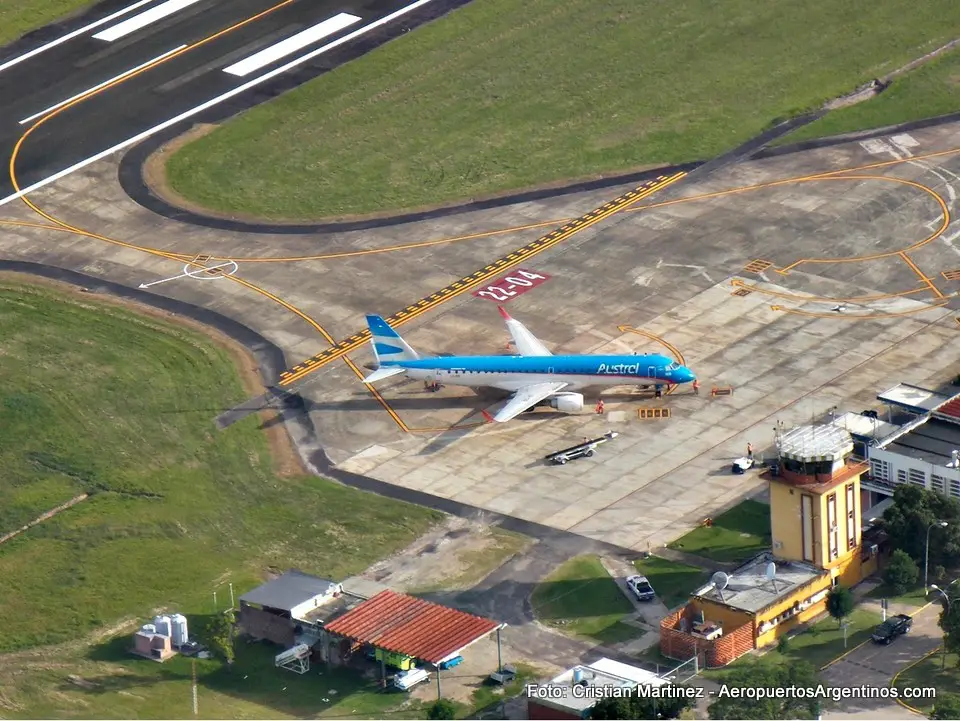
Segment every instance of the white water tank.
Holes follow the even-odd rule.
[[[576,667],[573,672],[573,684],[579,684],[583,680],[584,674],[582,668]]]
[[[141,627],[141,632],[147,634],[152,634],[150,635],[156,634],[156,626],[152,624],[146,624]]]
[[[171,618],[171,638],[173,646],[178,647],[188,642],[188,630],[186,617],[181,614],[174,614]]]
[[[169,616],[165,615],[159,615],[153,618],[153,624],[156,628],[156,634],[169,637],[171,634],[171,621]]]

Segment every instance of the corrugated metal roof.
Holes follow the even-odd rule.
[[[387,589],[324,627],[327,632],[435,664],[443,660],[502,626],[497,622],[392,591]]]

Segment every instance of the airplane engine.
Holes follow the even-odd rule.
[[[576,393],[561,393],[550,399],[550,406],[562,412],[571,413],[580,412],[583,408],[583,403],[584,399],[582,394]]]

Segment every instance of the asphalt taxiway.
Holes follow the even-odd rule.
[[[16,196],[17,191],[34,187],[168,128],[186,130],[193,122],[213,122],[285,91],[461,4],[467,0],[354,0],[350,2],[278,0],[131,0],[126,3],[107,2],[62,27],[35,33],[8,47],[0,55],[0,96],[5,100],[0,120],[0,150],[6,160],[12,157],[16,181],[4,172],[0,178],[0,206]]]
[[[870,143],[855,143],[731,166],[702,180],[666,187],[626,205],[613,215],[522,258],[508,273],[492,268],[489,285],[520,268],[548,279],[506,301],[509,310],[554,349],[572,352],[663,350],[680,355],[703,379],[699,397],[683,389],[658,402],[633,388],[608,390],[602,418],[588,406],[581,415],[536,414],[501,426],[479,424],[478,411],[496,400],[453,388],[430,394],[413,384],[385,383],[373,393],[357,379],[369,357],[365,346],[311,368],[298,387],[317,435],[309,437],[292,427],[307,457],[323,452],[340,468],[390,484],[398,496],[417,491],[639,550],[664,542],[759,486],[754,475],[732,476],[728,465],[751,442],[759,450],[772,444],[772,425],[807,422],[835,406],[848,411],[871,406],[875,394],[900,381],[933,386],[960,361],[957,282],[942,275],[960,267],[955,211],[960,169],[955,126],[947,125]],[[364,313],[410,311],[400,330],[413,346],[426,352],[508,353],[495,299],[464,292],[423,307],[411,305],[599,208],[629,188],[585,192],[363,232],[274,236],[189,227],[151,213],[127,198],[116,182],[117,162],[104,160],[29,196],[46,220],[18,203],[3,208],[8,220],[96,230],[95,237],[59,229],[7,226],[0,242],[2,256],[67,268],[134,287],[155,282],[143,294],[175,299],[219,313],[262,335],[283,350],[291,367],[362,330]],[[542,455],[610,429],[621,434],[594,457],[556,468],[540,464]],[[184,274],[194,263],[214,265],[233,260],[227,274]],[[670,408],[670,417],[639,418],[637,410],[650,407]],[[732,386],[733,395],[711,396],[712,386]]]

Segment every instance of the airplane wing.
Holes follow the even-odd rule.
[[[534,336],[523,324],[512,318],[502,306],[499,306],[500,313],[504,319],[519,354],[523,356],[549,356],[553,355],[544,345],[541,341]]]
[[[540,383],[527,386],[517,391],[509,401],[491,418],[488,413],[484,412],[486,418],[495,422],[505,422],[512,419],[532,406],[567,386],[567,383],[558,382],[556,383]]]

